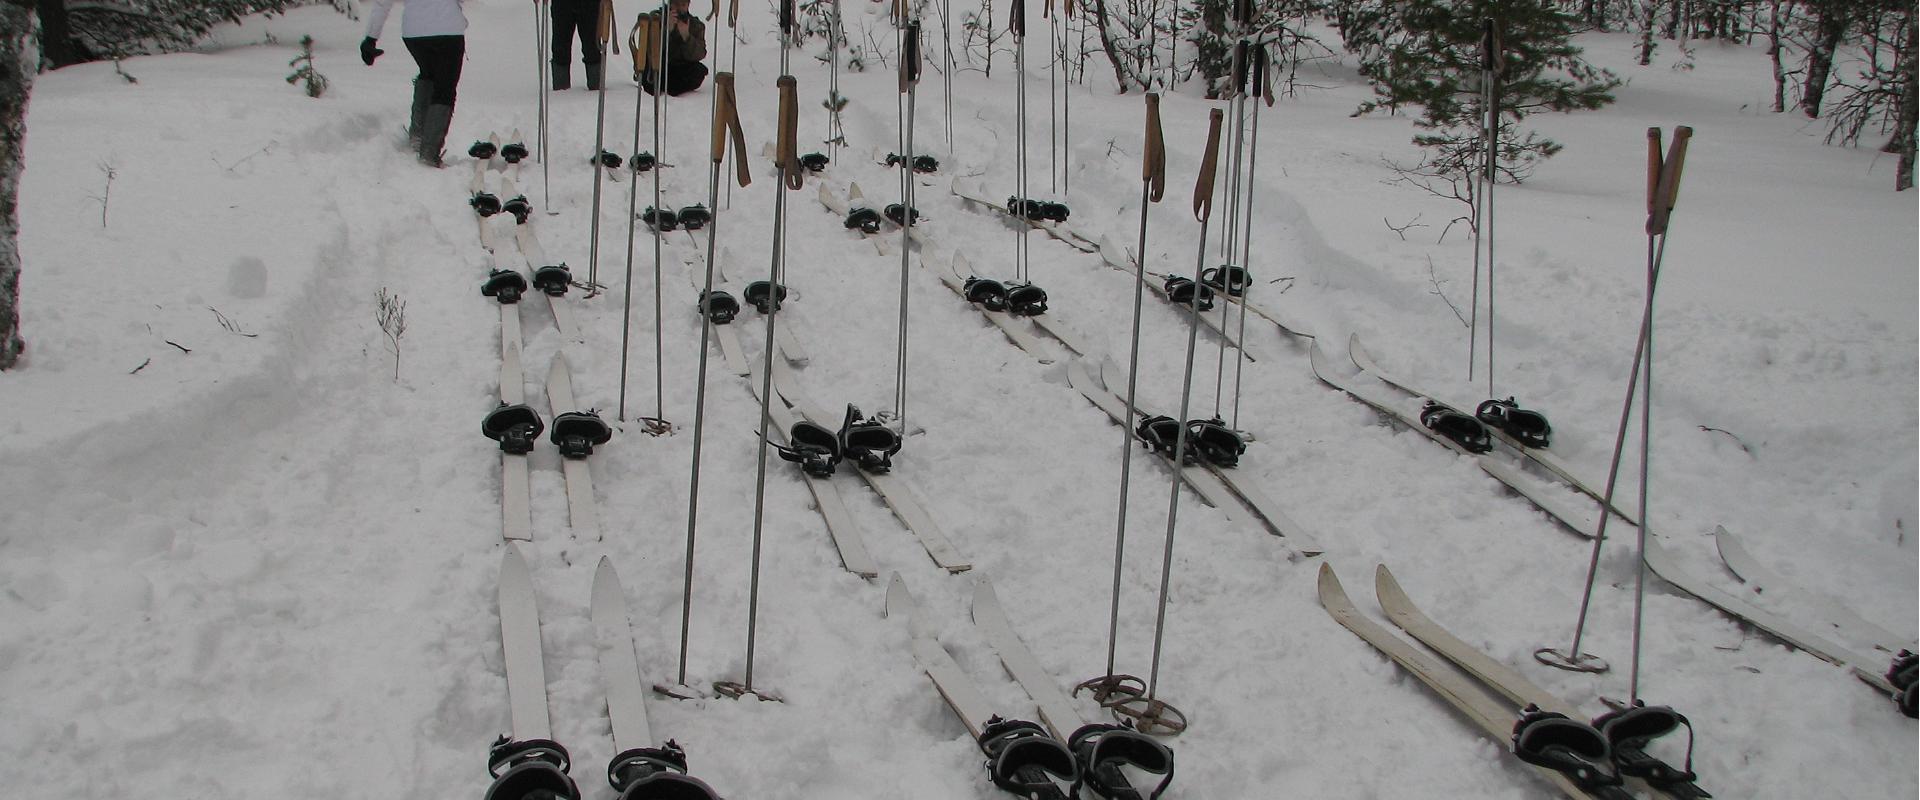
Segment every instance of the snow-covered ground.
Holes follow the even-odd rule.
[[[25,362],[0,381],[0,783],[58,797],[460,797],[484,791],[486,746],[509,726],[494,588],[501,557],[498,458],[477,424],[498,400],[498,311],[476,291],[487,266],[466,201],[470,140],[536,129],[533,24],[527,3],[475,0],[447,170],[422,169],[399,147],[412,68],[391,22],[379,64],[357,64],[358,23],[315,9],[222,31],[202,52],[148,58],[67,68],[35,81],[21,201]],[[1645,289],[1645,128],[1695,127],[1657,301],[1652,526],[1693,574],[1739,594],[1710,537],[1723,524],[1778,573],[1911,638],[1916,626],[1916,211],[1914,195],[1890,192],[1892,156],[1823,146],[1818,123],[1765,112],[1769,72],[1759,49],[1697,43],[1691,70],[1633,66],[1626,36],[1584,37],[1588,58],[1630,79],[1612,108],[1532,121],[1567,147],[1524,185],[1497,191],[1497,391],[1550,414],[1556,453],[1596,484],[1605,476]],[[1325,560],[1372,615],[1366,577],[1384,561],[1433,617],[1593,715],[1626,691],[1635,558],[1626,538],[1606,547],[1585,646],[1616,666],[1598,677],[1543,669],[1530,654],[1570,640],[1590,547],[1475,467],[1313,379],[1306,345],[1250,320],[1238,423],[1258,435],[1239,471],[1327,546],[1322,558],[1182,497],[1158,692],[1190,717],[1170,798],[1536,797],[1551,788],[1319,608],[1314,575]],[[1004,714],[1033,714],[967,616],[973,578],[991,577],[1021,634],[1064,686],[1105,671],[1122,435],[1063,378],[1015,348],[935,279],[958,250],[984,275],[1013,277],[1015,231],[945,192],[949,175],[974,175],[995,195],[1013,194],[1014,82],[1004,55],[993,74],[954,77],[954,152],[947,152],[937,74],[920,87],[917,141],[944,161],[917,199],[931,241],[907,270],[909,438],[896,466],[974,568],[942,571],[848,469],[835,480],[883,571],[904,574],[949,650]],[[735,798],[991,798],[976,750],[913,662],[904,623],[882,618],[884,584],[845,573],[792,466],[769,464],[755,682],[786,702],[652,701],[653,732],[686,746],[695,773]],[[1392,184],[1383,160],[1413,160],[1407,118],[1346,116],[1369,93],[1348,63],[1305,65],[1299,91],[1260,115],[1253,239],[1257,299],[1311,331],[1338,361],[1358,333],[1386,369],[1464,404],[1486,397],[1465,373],[1471,246],[1458,230],[1435,242],[1456,206]],[[569,529],[557,454],[533,456],[535,542],[525,547],[539,592],[554,735],[572,749],[587,796],[612,796],[599,776],[612,748],[586,600],[595,563],[609,555],[626,581],[647,681],[677,681],[699,322],[693,311],[694,239],[672,234],[658,273],[644,228],[634,246],[626,424],[592,459],[605,530]],[[1722,798],[1915,797],[1916,730],[1879,691],[1655,581],[1648,594],[1640,693],[1693,719],[1701,783]],[[820,405],[892,406],[901,262],[849,237],[806,188],[787,199],[787,323],[812,353],[798,380]],[[709,380],[686,682],[740,679],[745,666],[758,407],[744,381],[716,368]],[[1135,242],[1142,102],[1104,88],[1097,61],[1073,95],[1069,201],[1080,229]],[[542,303],[524,307],[529,397],[562,351],[582,403],[619,417],[627,189],[607,183],[597,274],[611,291],[577,303],[587,343],[563,343]],[[755,177],[720,209],[721,263],[738,283],[767,274],[777,185],[758,151],[772,137],[778,56],[766,7],[747,4],[738,56],[741,112]],[[551,162],[523,178],[546,250],[587,272],[595,96],[578,89],[552,96]],[[1053,318],[1124,365],[1133,289],[1129,277],[1035,232],[1030,277],[1053,295]],[[1166,470],[1134,458],[1117,669],[1148,671],[1168,494]],[[1210,102],[1168,97],[1169,198],[1151,211],[1150,265],[1191,275],[1198,229],[1187,209]],[[895,203],[898,180],[863,156],[896,140],[893,74],[845,74],[847,150],[826,179]],[[664,204],[705,201],[708,90],[667,103]],[[1170,414],[1178,404],[1186,331],[1173,308],[1149,301],[1144,318],[1141,402]],[[636,100],[620,55],[609,57],[608,150],[631,152]],[[796,52],[803,151],[825,133],[826,68]],[[315,101],[281,80],[305,33],[332,88]],[[399,375],[373,312],[381,288],[407,302]],[[1034,73],[1033,194],[1048,195],[1044,70]],[[1194,407],[1213,411],[1217,343],[1203,334]],[[1810,604],[1772,595],[1751,599],[1813,628]],[[650,438],[633,422],[660,403],[679,433]],[[653,360],[655,275],[664,298],[665,364]],[[883,31],[882,5],[861,4],[849,23]],[[759,316],[736,327],[758,358]]]

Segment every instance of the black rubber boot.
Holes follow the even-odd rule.
[[[435,168],[442,167],[442,154],[444,142],[449,129],[453,109],[451,105],[436,105],[428,105],[425,113],[421,130],[421,138],[417,155],[422,163]]]
[[[414,81],[414,88],[408,130],[409,143],[417,151],[420,144],[425,114],[433,92],[433,82],[417,76]]]

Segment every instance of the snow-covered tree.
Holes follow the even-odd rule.
[[[1338,5],[1334,16],[1348,50],[1359,56],[1361,73],[1370,80],[1377,96],[1356,109],[1356,115],[1382,110],[1421,109],[1416,125],[1431,132],[1414,138],[1418,145],[1439,149],[1441,162],[1478,163],[1484,137],[1483,68],[1482,43],[1486,20],[1494,22],[1501,41],[1499,107],[1504,119],[1516,124],[1534,113],[1597,109],[1613,101],[1612,91],[1622,82],[1609,71],[1589,65],[1572,41],[1576,20],[1552,0],[1474,0],[1464,3],[1441,0],[1356,0]],[[1521,178],[1529,164],[1558,152],[1559,145],[1515,124],[1502,124],[1498,150],[1503,171],[1509,178]]]

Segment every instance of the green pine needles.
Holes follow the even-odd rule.
[[[301,52],[287,63],[295,70],[285,78],[290,86],[297,83],[301,85],[306,95],[312,98],[320,98],[329,86],[328,80],[314,68],[313,38],[308,34],[300,40]]]

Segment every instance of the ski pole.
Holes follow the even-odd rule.
[[[550,176],[548,150],[548,138],[550,129],[548,40],[549,36],[548,0],[539,0],[534,4],[536,47],[536,89],[538,112],[536,149],[542,166],[543,188],[543,208],[551,209]]]
[[[713,322],[706,306],[713,290],[717,224],[721,210],[716,203],[712,208],[704,288],[701,299],[703,320],[698,361],[687,529],[681,639],[677,683],[686,686],[686,666],[690,629],[691,602],[699,493],[700,466],[704,427],[704,403]],[[718,199],[721,170],[730,134],[736,147],[744,146],[744,137],[734,105],[734,75],[722,71],[714,76],[714,86],[717,99],[712,123],[709,195],[710,203]],[[745,162],[741,161],[737,178],[743,187],[750,182]]]
[[[1145,283],[1144,271],[1150,204],[1159,202],[1164,195],[1166,174],[1164,140],[1160,123],[1159,94],[1150,92],[1145,95],[1146,117],[1144,134],[1141,200],[1127,388],[1122,436],[1122,459],[1116,529],[1113,588],[1110,615],[1106,676],[1111,679],[1115,674],[1118,618],[1130,483],[1130,468],[1134,439],[1134,415],[1136,399],[1143,295]]]
[[[1565,652],[1545,647],[1535,652],[1536,660],[1549,666],[1572,671],[1601,672],[1609,669],[1604,661],[1580,651],[1602,549],[1613,510],[1613,503],[1631,415],[1650,341],[1654,294],[1664,253],[1667,223],[1677,196],[1679,174],[1691,128],[1682,126],[1676,129],[1673,149],[1664,160],[1661,151],[1661,132],[1659,128],[1648,128],[1647,205],[1647,293],[1611,460],[1606,485],[1600,501],[1600,519],[1596,529],[1582,599],[1571,646]],[[1645,536],[1647,522],[1644,498],[1639,518],[1641,537]],[[1639,602],[1637,597],[1635,631],[1637,645]]]
[[[772,378],[777,351],[775,336],[777,315],[780,307],[778,287],[783,285],[786,202],[787,191],[798,188],[804,182],[804,172],[798,163],[796,142],[797,128],[797,82],[793,76],[783,74],[777,79],[778,101],[777,168],[780,174],[776,189],[769,283],[772,300],[767,306],[763,356],[765,364],[762,379],[751,556],[748,630],[743,693],[753,693],[765,699],[776,699],[754,692],[753,676],[764,527],[769,415],[772,398]]]
[[[1172,456],[1173,476],[1171,484],[1160,587],[1150,670],[1145,694],[1150,714],[1155,702],[1169,591],[1181,484],[1180,473],[1186,454],[1190,428],[1184,423],[1190,412],[1191,391],[1199,323],[1199,294],[1197,285],[1188,310],[1188,336],[1178,431]],[[1211,212],[1223,112],[1216,107],[1210,111],[1207,141],[1193,197],[1193,210],[1200,227],[1196,272],[1204,265],[1206,248],[1205,236]]]
[[[589,267],[587,285],[590,293],[597,293],[601,287],[597,279],[597,267],[600,241],[601,201],[604,165],[602,161],[606,109],[605,81],[601,80],[597,93],[596,134],[592,159],[594,166],[594,180],[592,196],[592,216],[590,226]],[[603,55],[608,48],[611,26],[607,24],[597,24],[596,45],[601,48]],[[603,20],[610,10],[611,0],[604,0],[601,16]],[[604,61],[602,61],[603,73],[604,79]]]
[[[1008,210],[1028,219],[1031,205],[1027,172],[1027,119],[1025,41],[1026,25],[1024,0],[1011,0],[1008,30],[1015,39],[1017,144],[1016,161],[1016,188],[1021,208]],[[1015,266],[1016,280],[1029,283],[1028,266],[1027,233],[1031,226],[1023,225],[1015,227]]]
[[[1224,391],[1225,355],[1230,343],[1225,332],[1234,304],[1226,301],[1230,294],[1227,290],[1229,270],[1236,265],[1235,250],[1240,222],[1242,167],[1245,139],[1245,102],[1248,67],[1248,41],[1244,37],[1236,43],[1233,51],[1231,73],[1233,95],[1231,105],[1234,118],[1231,161],[1228,178],[1227,222],[1222,231],[1222,264],[1217,274],[1221,280],[1221,335],[1218,349],[1214,392],[1214,418],[1221,418]],[[1196,297],[1202,283],[1200,269],[1195,268]],[[1237,341],[1231,343],[1237,348],[1244,345]]]
[[[905,146],[899,166],[902,179],[901,248],[900,282],[895,387],[895,409],[899,435],[904,438],[907,432],[909,281],[912,229],[917,215],[913,164],[914,158],[914,130],[917,90],[922,65],[921,50],[921,23],[916,15],[909,20],[903,30],[899,83],[905,102],[905,114],[902,125],[902,133]]]

